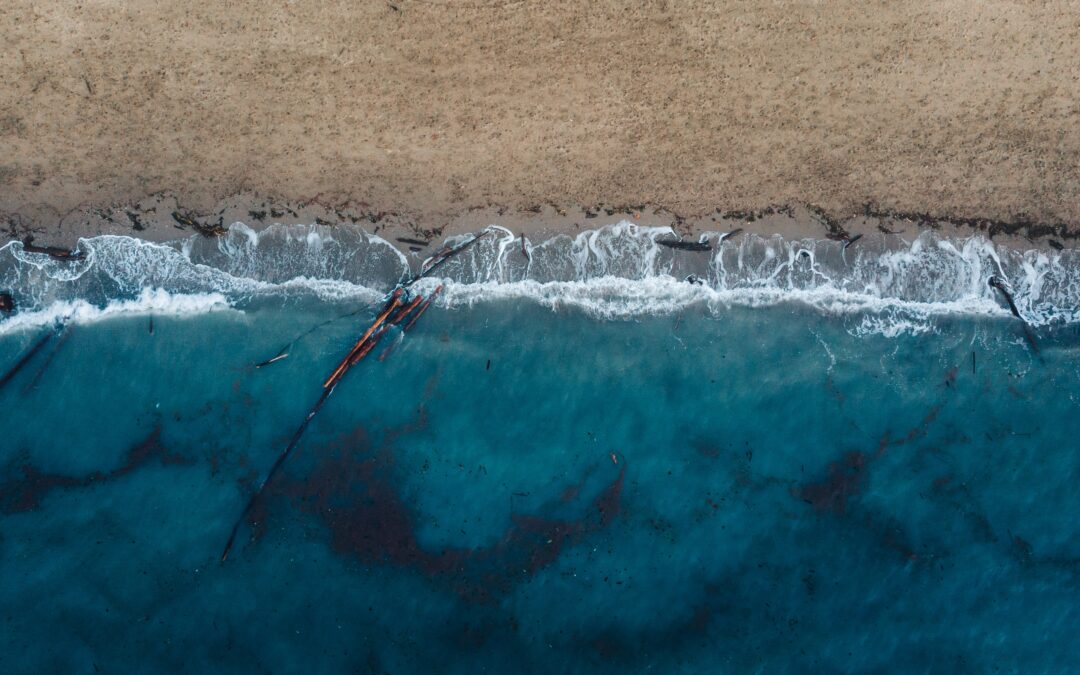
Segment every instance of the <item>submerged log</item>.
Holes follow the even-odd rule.
[[[379,327],[400,303],[400,298],[403,292],[399,287],[393,293],[381,313],[356,343],[327,380],[323,384],[323,388],[328,388],[337,382],[351,364],[352,360],[356,353],[360,351],[368,339]]]
[[[1029,325],[1020,313],[1015,303],[1012,295],[1006,283],[999,277],[995,275],[988,280],[989,286],[1000,292],[1005,299],[1013,316],[1020,320],[1025,339],[1036,354],[1039,354],[1039,348],[1034,335]]]
[[[421,279],[431,274],[451,257],[466,250],[490,232],[485,230],[469,241],[456,247],[445,246],[431,256],[432,263],[420,273],[415,275],[400,285],[398,290],[406,289]],[[274,356],[254,365],[255,369],[262,368],[287,358],[292,347],[296,342],[322,327],[341,319],[350,317],[362,312],[362,308],[322,322],[306,330],[294,338],[277,352]]]
[[[441,254],[436,261],[426,269],[395,289],[385,303],[380,313],[325,382],[320,396],[256,490],[247,501],[243,510],[233,526],[221,557],[222,564],[227,560],[241,526],[250,513],[268,485],[295,449],[311,421],[321,409],[349,368],[369,353],[387,331],[409,317],[409,322],[402,328],[403,332],[408,330],[428,307],[433,299],[444,288],[440,284],[427,299],[418,295],[402,307],[401,299],[406,289],[435,270],[453,256],[469,248],[486,235],[486,231],[470,240]],[[288,346],[273,358],[258,365],[260,367],[288,356]]]
[[[274,363],[288,357],[290,344],[281,350],[273,357],[255,365],[254,367],[258,369]]]
[[[434,256],[434,262],[403,285],[406,288],[423,278],[427,277],[453,257],[463,252],[474,245],[481,239],[487,236],[491,230],[485,230],[470,240],[453,248],[448,249],[443,249]]]
[[[68,338],[71,332],[70,328],[63,326],[57,332],[58,336],[49,352],[47,353],[33,378],[23,388],[23,394],[26,394],[33,390],[41,380],[44,374],[61,348]]]
[[[349,367],[353,366],[366,356],[378,343],[386,333],[396,326],[424,300],[423,296],[418,295],[407,305],[400,307],[396,313],[382,324],[376,332],[369,337],[366,344],[355,354],[350,362]]]
[[[7,385],[33,358],[54,336],[54,331],[49,330],[33,345],[28,349],[4,375],[0,380],[0,389]]]
[[[860,233],[850,237],[845,241],[843,245],[843,249],[845,250],[862,238],[864,235]]]
[[[423,301],[412,314],[410,319],[407,311],[402,318],[409,318],[407,323],[401,328],[400,336],[402,336],[409,330],[428,307],[434,299],[444,288],[441,284],[434,289],[433,293],[425,299],[421,298]],[[386,348],[379,357],[380,362],[384,361],[394,350],[398,343],[396,342]]]
[[[280,454],[263,480],[247,502],[239,517],[233,526],[221,557],[223,563],[227,560],[233,546],[241,525],[253,508],[269,483],[295,449],[311,421],[321,409],[346,371],[372,349],[377,340],[372,338],[373,334],[381,334],[386,319],[400,304],[400,298],[404,291],[398,287],[391,295],[381,313],[358,341],[324,384],[322,393],[294,434],[284,451]],[[276,357],[260,365],[264,365],[285,357],[288,353],[280,353]]]
[[[285,450],[281,453],[257,489],[249,499],[239,517],[233,526],[221,557],[221,562],[224,563],[227,559],[233,546],[240,527],[262,494],[266,487],[283,465],[288,456],[293,452],[311,421],[321,409],[333,391],[333,387],[324,390],[318,399],[294,434]]]
[[[1023,321],[1021,314],[1020,314],[1011,294],[1003,280],[996,276],[992,276],[988,282],[989,286],[995,289],[1001,293],[1005,299],[1009,307],[1012,314],[1017,318]]]
[[[424,301],[424,297],[418,294],[408,304],[400,308],[396,314],[392,318],[387,321],[387,325],[390,326],[398,325],[404,317],[410,313],[419,305]]]
[[[278,351],[274,356],[255,365],[256,369],[264,367],[288,357],[292,347],[299,341],[324,326],[342,319],[348,318],[364,312],[364,307],[358,309],[321,322],[307,329],[295,337]]]
[[[402,332],[407,332],[427,309],[436,296],[443,290],[443,285],[439,285],[432,293],[422,304],[414,315],[404,327]]]

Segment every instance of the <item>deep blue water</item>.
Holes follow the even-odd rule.
[[[918,330],[877,329],[882,310],[828,311],[804,300],[739,304],[692,297],[663,312],[636,310],[614,318],[579,297],[592,292],[604,308],[620,299],[595,286],[516,293],[449,291],[383,361],[371,357],[349,372],[264,495],[227,563],[218,562],[234,519],[321,391],[320,384],[377,310],[380,290],[343,297],[282,291],[225,297],[234,308],[186,313],[140,310],[74,321],[0,391],[4,439],[0,444],[0,672],[79,672],[948,672],[1068,672],[1080,661],[1079,419],[1080,351],[1072,323],[1040,329],[1037,354],[1008,313],[883,312],[891,326],[921,322]],[[51,326],[27,325],[0,335],[0,369],[6,369]],[[287,359],[253,369],[308,328],[357,309],[296,341]],[[86,287],[71,297],[51,286],[40,307],[77,296],[102,304]]]

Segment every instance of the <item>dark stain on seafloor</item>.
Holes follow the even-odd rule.
[[[127,475],[156,459],[164,465],[191,465],[194,460],[169,452],[160,441],[161,429],[160,424],[152,430],[149,435],[130,449],[121,465],[108,472],[96,471],[83,476],[73,476],[43,472],[28,462],[15,466],[15,475],[0,483],[0,512],[7,514],[32,511],[38,509],[45,497],[52,491],[81,488],[117,479]]]
[[[803,485],[795,489],[795,495],[819,511],[842,514],[846,511],[848,499],[860,493],[865,486],[868,459],[865,453],[857,451],[847,452],[841,459],[829,463],[825,477],[820,480]]]
[[[889,447],[901,446],[922,439],[926,435],[928,428],[937,418],[942,406],[936,405],[930,408],[919,424],[914,427],[903,437],[893,440],[888,433],[882,436],[876,452],[873,456],[861,451],[849,451],[839,459],[828,463],[824,478],[793,488],[792,494],[821,512],[828,512],[841,515],[847,510],[849,499],[858,495],[865,489],[869,461],[885,454]]]
[[[910,540],[902,523],[869,508],[849,509],[849,500],[861,494],[866,488],[869,464],[873,457],[863,452],[853,451],[844,454],[840,459],[829,463],[825,477],[792,489],[794,495],[814,507],[816,511],[830,514],[844,519],[847,524],[870,534],[872,540],[885,549],[898,553],[905,561],[916,561],[933,557],[932,553],[918,553],[926,547],[920,547]]]
[[[851,509],[851,502],[865,491],[868,481],[870,464],[884,455],[889,449],[906,445],[922,439],[927,435],[929,426],[935,422],[941,410],[941,405],[934,405],[929,409],[920,422],[903,436],[893,440],[887,432],[880,439],[876,452],[850,451],[844,453],[839,459],[829,462],[822,477],[791,488],[791,494],[812,507],[818,512],[843,518],[845,522],[873,534],[875,540],[885,548],[900,553],[905,560],[914,561],[932,558],[936,555],[910,541],[903,524],[867,508]],[[917,549],[924,551],[918,554]]]
[[[367,565],[387,565],[412,569],[449,586],[460,598],[481,603],[510,590],[515,583],[526,579],[553,563],[567,547],[610,525],[620,512],[625,465],[621,465],[618,475],[589,502],[577,498],[569,505],[553,499],[552,511],[577,510],[576,517],[512,514],[512,523],[494,545],[472,548],[452,547],[437,551],[424,549],[419,540],[417,519],[400,492],[394,478],[395,457],[386,444],[375,450],[364,431],[360,430],[318,452],[314,468],[300,476],[283,476],[267,491],[267,497],[285,497],[297,510],[317,517],[329,530],[331,550]],[[265,505],[252,515],[257,535],[265,515]]]

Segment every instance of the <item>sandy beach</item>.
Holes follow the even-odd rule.
[[[398,0],[360,3],[103,1],[81,4],[11,0],[0,9],[0,218],[7,236],[71,243],[80,236],[109,232],[167,240],[197,229],[211,234],[232,222],[359,222],[408,238],[432,239],[497,219],[531,233],[566,231],[626,218],[670,224],[682,233],[747,226],[809,235],[929,227],[938,223],[1068,245],[1080,230],[1080,16],[1076,3],[942,2],[570,2]]]

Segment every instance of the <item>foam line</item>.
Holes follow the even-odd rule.
[[[888,335],[927,330],[933,317],[950,314],[1000,316],[1009,311],[986,283],[995,274],[1009,283],[1019,314],[1033,327],[1080,323],[1080,251],[1047,252],[999,247],[981,236],[947,239],[928,231],[909,241],[891,237],[889,245],[865,239],[845,251],[842,242],[811,238],[789,239],[748,234],[717,243],[712,253],[692,255],[657,245],[656,238],[673,234],[670,227],[644,227],[625,222],[528,244],[528,257],[522,255],[513,232],[494,223],[483,236],[416,284],[421,293],[446,283],[443,307],[516,298],[528,299],[552,308],[574,307],[601,318],[625,318],[646,314],[677,312],[695,303],[718,315],[726,306],[766,306],[795,301],[834,315],[867,314],[854,330]],[[196,236],[166,245],[116,235],[79,240],[88,259],[70,264],[23,252],[18,241],[0,247],[0,288],[12,291],[22,312],[0,323],[0,334],[49,324],[57,320],[90,321],[122,312],[189,313],[229,307],[243,309],[263,299],[311,299],[351,305],[376,301],[403,279],[412,278],[408,258],[388,241],[352,227],[275,225],[259,231],[237,222],[220,238]],[[471,240],[470,234],[447,239],[448,247]],[[679,282],[691,276],[704,282],[703,287]]]
[[[204,314],[208,312],[227,310],[232,306],[223,294],[175,295],[161,289],[144,289],[135,300],[111,301],[101,308],[83,300],[55,302],[38,311],[22,312],[0,323],[0,335],[59,324],[87,324],[123,315],[142,314],[153,314],[159,316],[182,316]]]

